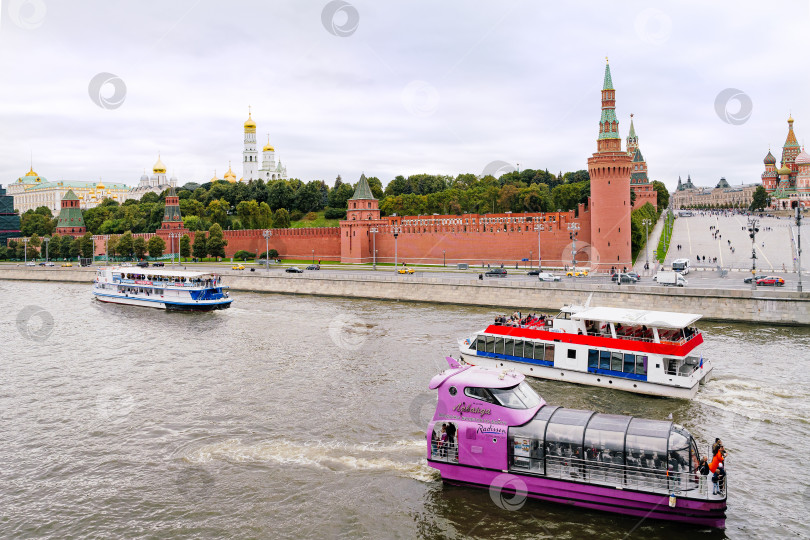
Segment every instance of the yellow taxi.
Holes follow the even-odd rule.
[[[236,264],[232,266],[232,270],[245,270],[245,266],[241,264]]]
[[[570,270],[566,272],[566,276],[569,277],[587,277],[589,273],[588,270],[578,270],[576,271]]]
[[[61,267],[71,267],[73,266],[71,262],[66,262],[61,264]]]
[[[399,274],[414,274],[414,269],[410,268],[401,268],[397,270]]]

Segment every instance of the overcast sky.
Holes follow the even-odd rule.
[[[102,180],[136,184],[145,168],[150,172],[159,151],[169,171],[182,183],[222,177],[230,161],[238,177],[242,177],[243,124],[251,104],[260,145],[269,137],[291,178],[334,180],[337,174],[354,183],[362,171],[387,182],[397,174],[482,172],[490,162],[500,160],[522,168],[547,168],[553,172],[584,169],[596,145],[605,57],[609,55],[622,137],[627,137],[631,112],[651,177],[672,187],[689,173],[697,185],[714,185],[722,175],[733,184],[759,181],[769,144],[779,160],[791,112],[800,143],[810,142],[810,0],[763,1],[627,2],[322,1],[110,1],[3,0],[0,27],[0,159],[0,183],[7,184],[27,171],[31,152],[35,171],[51,180]],[[99,72],[118,77],[98,91],[89,87]],[[741,94],[723,107],[723,95]]]

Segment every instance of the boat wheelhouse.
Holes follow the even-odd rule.
[[[697,351],[704,337],[694,326],[700,315],[696,314],[602,307],[564,306],[557,316],[535,318],[530,316],[515,320],[500,317],[485,329],[458,343],[465,362],[488,367],[514,369],[528,376],[617,389],[642,394],[690,399],[697,393],[700,384],[710,380],[712,364]]]
[[[104,267],[98,269],[93,287],[93,294],[98,301],[173,310],[207,311],[228,308],[232,301],[222,284],[220,276],[210,273],[179,270],[130,267]]]
[[[671,421],[646,419],[563,408],[546,404],[517,372],[465,365],[447,357],[450,368],[431,379],[430,388],[438,391],[437,408],[426,432],[428,465],[438,470],[445,483],[488,487],[493,498],[500,495],[511,508],[520,508],[526,497],[627,515],[720,528],[725,527],[727,481],[718,482],[717,490],[709,488],[710,478],[699,473],[700,455],[696,441],[687,430]]]

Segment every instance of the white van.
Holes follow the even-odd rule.
[[[661,285],[667,285],[684,287],[684,286],[688,285],[688,281],[680,273],[673,271],[659,271],[653,279],[656,282]]]
[[[690,259],[677,259],[672,262],[672,270],[681,274],[684,275],[688,274],[690,269]]]

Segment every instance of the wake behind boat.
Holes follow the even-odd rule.
[[[701,315],[694,314],[602,307],[564,306],[558,315],[552,317],[507,319],[500,317],[485,329],[459,342],[460,350],[466,362],[487,367],[514,369],[527,376],[617,389],[640,394],[691,399],[697,393],[700,384],[709,380],[713,365],[696,351],[703,342],[703,334],[693,326]]]
[[[206,311],[228,308],[233,300],[223,289],[220,276],[211,273],[166,269],[154,269],[131,267],[107,267],[98,269],[93,288],[93,294],[98,301],[172,310]]]

